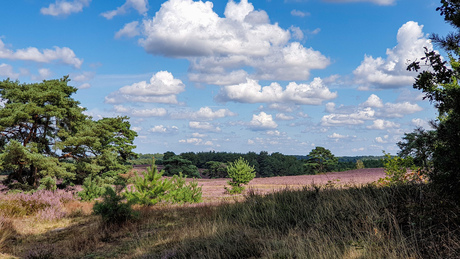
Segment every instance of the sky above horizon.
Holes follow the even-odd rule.
[[[266,151],[294,155],[306,155],[317,146],[325,147],[338,156],[382,155],[382,149],[395,155],[398,151],[397,142],[407,133],[420,126],[429,129],[429,121],[436,118],[436,111],[420,92],[411,88],[417,73],[406,71],[408,63],[424,56],[424,48],[436,49],[428,38],[431,33],[446,34],[451,29],[436,10],[440,4],[438,0],[269,0],[202,1],[182,0],[155,1],[140,0],[17,0],[1,2],[0,8],[0,80],[8,78],[27,83],[70,76],[71,84],[79,89],[74,96],[94,119],[128,115],[133,129],[137,132],[136,152],[145,153],[220,151],[241,153]]]

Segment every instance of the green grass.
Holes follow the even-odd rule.
[[[364,187],[334,188],[316,186],[299,190],[285,190],[260,197],[250,192],[243,201],[212,206],[191,207],[183,206],[172,206],[136,207],[142,216],[140,220],[115,227],[107,228],[97,217],[89,215],[75,218],[69,226],[58,232],[50,231],[40,234],[22,234],[15,238],[3,242],[3,248],[9,256],[24,257],[29,253],[43,247],[43,252],[55,258],[278,258],[460,258],[459,206],[441,198],[427,185],[405,185],[390,187],[377,187],[369,185]],[[8,228],[11,232],[15,231],[9,223]]]

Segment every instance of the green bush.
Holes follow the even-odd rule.
[[[389,185],[402,184],[416,179],[410,176],[415,176],[418,174],[409,174],[407,170],[418,171],[417,167],[415,167],[413,161],[412,157],[400,158],[402,157],[396,156],[392,157],[389,153],[384,152],[385,156],[384,161],[384,165],[386,176],[385,178],[380,178],[377,182],[383,185]]]
[[[183,177],[181,172],[179,175],[175,175],[172,179],[172,183],[173,187],[172,188],[167,195],[168,200],[174,203],[196,203],[201,202],[202,194],[202,188],[198,186],[198,181],[194,180],[188,184],[186,182],[186,177]]]
[[[188,203],[200,202],[202,193],[201,189],[196,181],[191,182],[187,184],[184,177],[181,172],[179,175],[175,175],[171,178],[166,178],[162,179],[163,172],[158,172],[157,167],[154,165],[147,169],[147,173],[142,177],[136,174],[133,186],[125,192],[125,197],[134,204],[149,205],[147,206],[154,205],[162,201],[169,201],[175,203],[179,203],[190,202]]]
[[[50,176],[49,176],[42,178],[40,181],[40,185],[38,189],[40,190],[45,189],[43,190],[55,191],[57,188],[56,183],[56,179]]]
[[[131,204],[128,202],[123,202],[124,197],[118,194],[110,187],[106,186],[102,202],[96,202],[93,208],[93,212],[97,215],[101,215],[104,222],[112,224],[120,224],[138,217],[138,214],[131,208]]]
[[[227,170],[228,176],[233,179],[227,183],[231,186],[231,189],[225,188],[230,194],[241,193],[244,189],[243,184],[247,184],[254,178],[256,174],[253,166],[250,166],[247,161],[241,157],[228,165]]]
[[[105,192],[106,191],[106,187],[110,187],[111,188],[109,184],[108,185],[107,180],[105,180],[99,176],[94,176],[94,177],[90,175],[86,178],[85,179],[83,183],[83,190],[78,193],[78,195],[82,200],[86,201],[90,201],[97,198],[102,196]]]
[[[357,160],[356,163],[356,169],[364,169],[365,167],[363,161],[359,160]]]

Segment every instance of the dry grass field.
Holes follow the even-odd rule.
[[[460,254],[460,245],[458,221],[451,215],[458,215],[460,210],[457,205],[439,201],[439,197],[430,191],[429,186],[405,185],[397,187],[382,187],[367,184],[377,180],[385,175],[383,169],[364,169],[318,175],[291,176],[253,179],[243,195],[230,195],[225,193],[226,179],[198,179],[203,192],[203,202],[190,205],[158,204],[150,207],[134,206],[139,215],[138,219],[121,225],[108,225],[91,213],[94,202],[85,202],[67,196],[68,193],[57,193],[21,205],[20,200],[0,193],[0,258],[252,258],[458,258]],[[49,219],[37,202],[52,204],[56,218]],[[22,195],[22,201],[29,200]]]

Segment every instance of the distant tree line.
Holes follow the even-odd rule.
[[[311,156],[307,155],[303,156],[287,155],[277,152],[269,154],[266,150],[259,153],[251,152],[246,153],[218,152],[213,151],[205,152],[185,152],[177,155],[173,152],[169,151],[162,154],[140,154],[138,159],[129,160],[132,165],[147,164],[151,164],[154,156],[156,165],[164,165],[165,175],[175,175],[180,171],[185,175],[191,177],[201,175],[207,177],[216,178],[227,177],[226,167],[228,163],[232,163],[241,157],[248,162],[250,166],[254,167],[256,173],[256,177],[267,177],[296,175],[313,174],[326,171],[343,171],[357,169],[357,161],[361,161],[365,168],[378,168],[383,167],[382,157],[367,156],[345,157],[338,157],[324,168],[316,170],[314,164],[307,164]],[[318,153],[325,152],[321,148]]]

